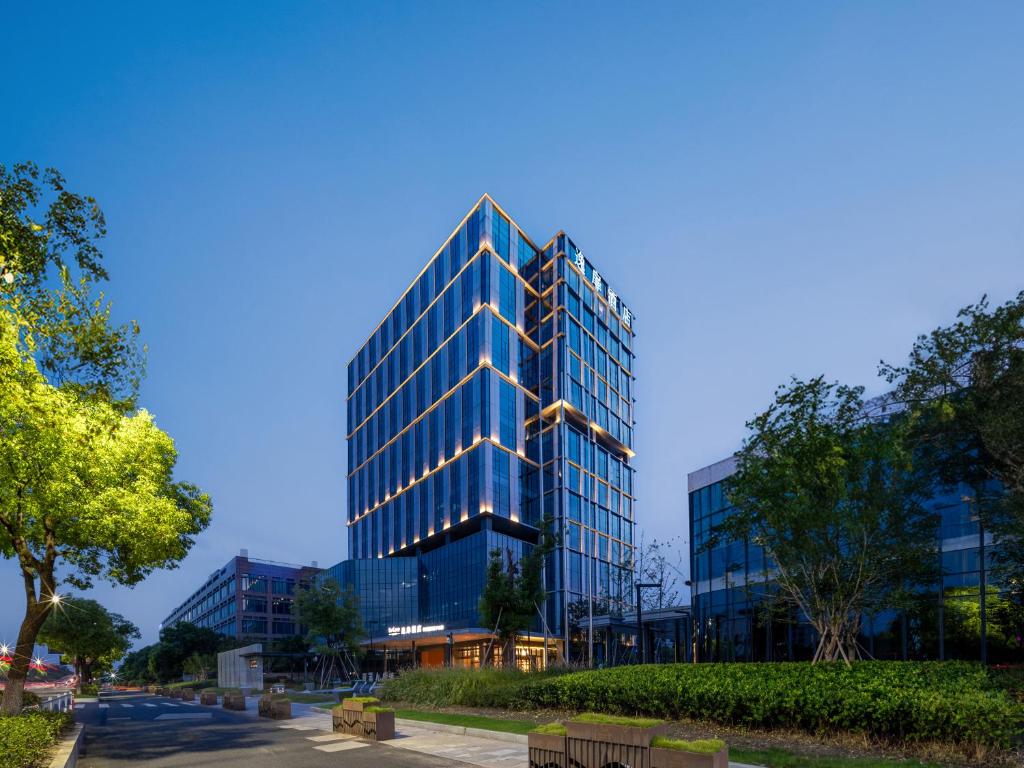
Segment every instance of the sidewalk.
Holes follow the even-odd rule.
[[[526,735],[486,731],[481,729],[399,719],[396,722],[396,738],[378,743],[388,747],[408,750],[441,757],[485,768],[524,768],[529,765]],[[356,748],[368,744],[355,737],[332,733],[332,719],[329,711],[316,705],[292,703],[292,720],[275,722],[279,728],[310,732],[309,739],[320,744],[313,748],[331,752]],[[246,713],[258,718],[255,697],[246,697]],[[729,768],[762,768],[731,762]]]

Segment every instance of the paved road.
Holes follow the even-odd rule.
[[[199,768],[205,766],[220,768],[320,768],[344,766],[355,768],[438,768],[452,765],[453,761],[384,745],[341,739],[327,732],[287,727],[288,723],[255,718],[251,715],[144,694],[120,693],[104,695],[101,701],[76,706],[76,720],[86,724],[86,756],[78,762],[81,768],[124,768],[142,765],[157,768]]]

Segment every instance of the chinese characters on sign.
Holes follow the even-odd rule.
[[[445,627],[443,625],[418,625],[396,626],[388,627],[388,636],[396,636],[429,632],[443,631]]]
[[[619,300],[617,293],[609,287],[596,269],[591,266],[591,273],[590,280],[599,296],[604,294],[602,289],[606,289],[609,308],[620,316],[622,324],[627,328],[631,328],[632,316],[631,311],[623,304]],[[587,262],[581,250],[572,246],[575,251],[574,264],[587,280]]]

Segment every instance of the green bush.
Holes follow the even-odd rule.
[[[721,723],[764,728],[790,728],[814,734],[842,731],[905,742],[930,740],[1005,747],[1024,730],[1024,707],[995,682],[981,665],[963,662],[858,662],[849,667],[841,663],[759,663],[650,665],[568,673],[529,674],[496,670],[423,670],[408,672],[384,685],[381,698],[429,706],[465,705],[526,709],[543,708],[671,718],[685,717]]]
[[[94,697],[98,695],[99,691],[99,685],[95,684],[82,684],[80,687],[80,695],[87,697]]]
[[[48,763],[50,748],[57,742],[61,735],[72,723],[73,719],[70,713],[29,712],[16,716],[0,716],[0,768],[37,768]]]

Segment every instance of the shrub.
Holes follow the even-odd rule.
[[[386,707],[380,706],[370,706],[364,708],[363,712],[378,713],[393,713],[394,709]]]
[[[72,723],[73,719],[70,713],[29,712],[16,716],[0,716],[0,768],[37,768],[48,764],[50,748],[57,742],[61,735]]]
[[[498,670],[423,670],[408,672],[384,685],[382,699],[407,701],[422,706],[484,706],[524,709],[547,708],[669,718],[686,717],[720,723],[763,728],[790,728],[814,734],[845,731],[882,739],[910,742],[932,740],[986,746],[1006,746],[1024,730],[1024,707],[997,685],[981,665],[964,662],[858,662],[849,667],[841,663],[796,663],[771,663],[650,665],[566,673],[531,674]]]
[[[96,684],[82,684],[80,687],[80,695],[87,697],[93,697],[98,695],[99,691],[99,686]]]
[[[655,737],[651,743],[652,747],[705,754],[714,754],[721,750],[726,745],[723,741],[718,739],[686,740],[681,740],[664,737]]]

